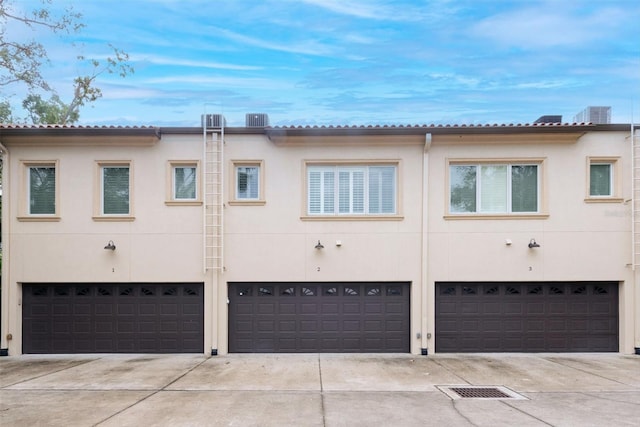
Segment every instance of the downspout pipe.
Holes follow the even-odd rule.
[[[423,151],[422,180],[422,230],[421,237],[422,245],[421,268],[421,332],[420,336],[421,342],[421,355],[428,356],[428,349],[430,333],[428,333],[428,326],[429,278],[428,270],[429,266],[428,246],[428,231],[429,205],[428,201],[429,193],[429,152],[432,141],[432,134],[428,132],[425,136],[425,142]]]
[[[0,141],[0,156],[3,162],[2,173],[2,195],[0,196],[2,200],[2,215],[1,219],[2,225],[2,257],[1,288],[2,295],[1,304],[2,304],[1,311],[2,315],[0,319],[0,356],[9,356],[8,339],[10,335],[9,321],[10,317],[9,311],[9,307],[11,288],[9,281],[10,276],[9,249],[10,244],[9,240],[10,232],[10,204],[4,202],[9,199],[9,189],[8,180],[10,168],[9,155],[8,149]]]

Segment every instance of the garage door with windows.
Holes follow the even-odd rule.
[[[410,284],[403,282],[388,283],[229,283],[229,352],[285,352],[289,353],[314,352],[410,352],[409,334]]]
[[[189,284],[23,284],[23,353],[199,353],[204,351],[204,312],[203,283]]]
[[[515,283],[436,283],[436,352],[618,352],[618,282],[519,282]]]

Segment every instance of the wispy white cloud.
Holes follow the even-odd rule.
[[[156,65],[164,65],[188,67],[199,68],[204,68],[225,70],[248,71],[260,70],[265,68],[261,66],[245,65],[218,62],[212,61],[206,61],[195,59],[187,59],[174,57],[162,56],[140,52],[130,54],[130,57],[133,62],[147,62]]]
[[[622,21],[626,21],[628,17],[622,8],[602,8],[595,10],[564,7],[559,2],[544,2],[534,7],[519,8],[490,16],[471,26],[470,31],[471,35],[494,42],[504,47],[516,47],[524,49],[554,48],[579,45],[588,48],[591,41],[611,36],[620,25]]]
[[[224,88],[242,89],[267,90],[290,90],[295,88],[295,83],[284,80],[279,80],[275,77],[271,78],[237,77],[231,76],[201,75],[166,75],[161,77],[144,79],[144,84],[155,85],[199,85],[214,86]]]
[[[457,7],[454,2],[447,0],[432,0],[424,2],[402,1],[356,0],[293,0],[302,3],[337,14],[357,18],[381,21],[404,22],[418,21],[424,19],[439,20],[441,17],[450,15]]]
[[[255,37],[225,29],[212,27],[213,32],[220,36],[238,43],[251,46],[272,50],[291,53],[321,56],[329,55],[334,53],[334,48],[330,45],[320,43],[312,39],[285,43],[279,43],[267,40],[261,37]]]

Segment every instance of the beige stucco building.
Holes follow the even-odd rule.
[[[208,116],[206,128],[0,126],[3,161],[1,350],[4,354],[122,352],[408,352],[427,355],[436,352],[640,352],[640,307],[639,262],[634,207],[640,209],[639,193],[634,194],[633,138],[631,125],[554,124],[470,126],[270,127],[262,115],[247,115],[247,126],[223,128],[224,118]]]

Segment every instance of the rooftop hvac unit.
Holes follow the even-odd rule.
[[[574,118],[574,122],[581,123],[606,124],[611,123],[611,107],[607,106],[589,106],[582,111],[577,114]]]
[[[267,114],[261,113],[246,113],[246,127],[265,127],[269,126],[269,119]]]
[[[222,114],[206,114],[201,116],[201,123],[203,127],[210,128],[223,128],[226,124],[226,120]]]
[[[540,117],[533,123],[561,123],[562,121],[562,115],[545,115]]]

